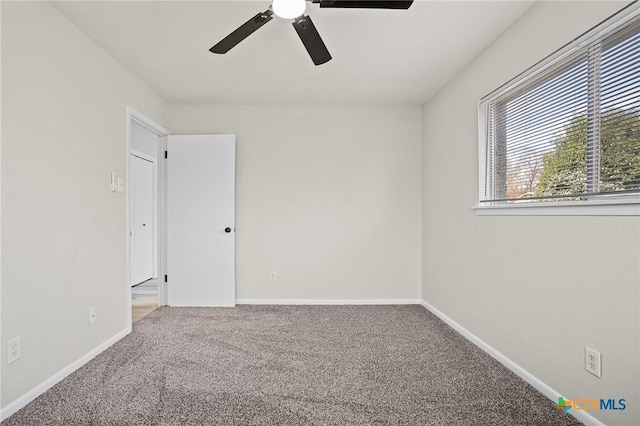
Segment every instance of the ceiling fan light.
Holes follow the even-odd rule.
[[[306,7],[306,0],[273,0],[272,8],[274,13],[278,16],[285,19],[291,19],[295,18],[304,14]]]

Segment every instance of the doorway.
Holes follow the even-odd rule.
[[[132,160],[127,162],[128,195],[132,196],[137,192],[136,184],[149,175],[149,164],[155,161],[153,214],[154,226],[152,246],[156,253],[152,257],[152,272],[149,280],[148,254],[140,255],[134,245],[134,230],[147,231],[149,216],[135,217],[137,201],[128,199],[127,206],[128,311],[130,315],[128,324],[132,325],[134,305],[152,303],[152,297],[157,299],[155,306],[145,307],[149,311],[159,306],[235,306],[235,135],[173,135],[133,109],[127,107],[127,156]],[[144,240],[142,246],[148,247],[149,236],[136,238]],[[147,312],[141,312],[135,319],[145,316]],[[172,149],[167,150],[170,138]],[[170,284],[172,293],[167,292]]]
[[[165,182],[166,170],[163,163],[166,141],[167,131],[133,109],[128,107],[127,112],[128,125],[127,138],[128,171],[127,176],[128,201],[127,206],[128,236],[128,301],[131,324],[139,320],[157,308],[166,304],[166,289],[164,285],[166,247],[164,242],[165,216]]]
[[[158,278],[156,266],[157,250],[156,187],[157,189],[156,168],[157,158],[143,153],[133,148],[130,150],[129,167],[129,203],[130,267],[132,306],[132,323],[136,322],[158,308]],[[136,146],[143,130],[139,129],[132,131],[132,146]],[[135,128],[140,126],[134,123]]]

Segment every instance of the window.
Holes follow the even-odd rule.
[[[500,207],[567,206],[593,204],[640,203],[640,17],[635,3],[506,85],[481,100],[479,113],[480,127],[480,207]]]

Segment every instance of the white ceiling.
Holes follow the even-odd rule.
[[[176,104],[423,104],[530,7],[531,1],[416,1],[409,10],[322,9],[308,2],[307,10],[334,59],[324,65],[314,66],[290,22],[276,17],[225,55],[210,54],[209,48],[257,13],[267,9],[271,1],[85,1],[51,2],[55,7],[111,55],[167,101]]]

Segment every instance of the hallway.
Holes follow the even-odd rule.
[[[157,279],[151,279],[132,287],[132,322],[134,323],[141,319],[158,308],[158,283]]]

